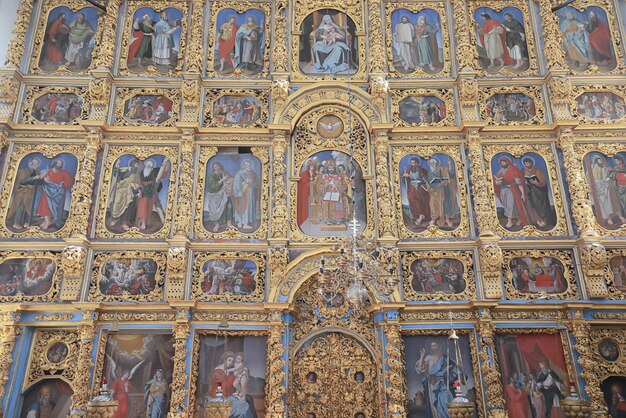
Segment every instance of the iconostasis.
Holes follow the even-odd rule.
[[[0,414],[10,418],[57,417],[195,417],[276,418],[508,416],[516,418],[575,417],[577,413],[619,417],[626,415],[626,142],[626,3],[622,0],[581,0],[565,6],[546,0],[335,1],[109,0],[100,6],[79,0],[21,1],[5,68],[0,69],[0,353]],[[400,281],[388,296],[371,286],[365,302],[357,304],[347,291],[327,292],[320,269],[341,268],[339,245],[354,233],[381,246]],[[451,401],[458,395],[470,400],[464,407]]]

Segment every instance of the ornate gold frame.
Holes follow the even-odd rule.
[[[446,17],[446,2],[442,1],[434,1],[432,2],[385,2],[386,22],[387,58],[389,73],[393,78],[445,78],[451,76],[451,66],[452,60],[450,54],[450,37]],[[393,45],[392,38],[393,34],[392,21],[392,16],[393,12],[400,9],[405,9],[414,14],[426,9],[431,9],[439,14],[441,26],[443,57],[443,67],[440,72],[433,74],[429,73],[418,67],[411,73],[405,74],[396,70],[393,64]]]
[[[579,143],[574,144],[575,153],[580,156],[583,173],[579,173],[585,178],[578,184],[574,185],[570,185],[570,187],[580,187],[584,189],[587,196],[591,196],[591,189],[587,180],[588,176],[587,172],[585,168],[584,160],[587,155],[592,152],[598,152],[609,158],[611,158],[619,152],[626,152],[626,144],[621,143],[616,141],[616,142]],[[614,230],[610,230],[602,226],[598,221],[594,212],[594,219],[593,219],[596,229],[603,235],[607,237],[613,237],[624,236],[626,231],[626,224],[621,225],[620,227]]]
[[[199,375],[200,336],[212,335],[216,337],[244,337],[248,336],[255,337],[269,337],[270,333],[268,329],[258,330],[246,330],[242,329],[232,330],[214,330],[205,329],[194,332],[191,361],[191,371],[189,379],[189,410],[195,410],[197,386]],[[270,383],[269,374],[271,366],[267,360],[270,356],[268,351],[266,358],[266,376],[265,391],[266,399]],[[278,382],[282,386],[282,381]]]
[[[125,88],[119,88],[116,92],[114,124],[118,126],[140,126],[144,129],[167,127],[175,126],[179,119],[180,115],[181,97],[179,92],[175,90],[156,88],[143,88],[139,89]],[[138,95],[149,95],[164,96],[172,102],[172,117],[163,123],[159,124],[152,124],[140,122],[132,122],[126,119],[125,114],[126,101]]]
[[[610,262],[612,258],[619,257],[626,257],[626,249],[615,249],[607,251],[607,260],[608,260],[606,268],[605,267],[606,282],[609,293],[609,298],[616,300],[626,300],[626,292],[619,291],[615,286],[615,283],[613,273],[611,270],[611,266]]]
[[[187,27],[187,23],[189,16],[188,7],[190,2],[173,0],[160,0],[158,4],[158,8],[154,8],[156,2],[149,0],[128,0],[126,16],[124,16],[125,24],[121,25],[123,29],[122,40],[118,51],[119,74],[124,75],[138,76],[146,74],[152,76],[178,76],[182,70],[186,55],[185,47],[188,34]],[[177,67],[166,73],[162,73],[157,70],[156,66],[151,65],[144,72],[133,72],[128,67],[128,55],[134,14],[142,7],[147,7],[152,8],[155,12],[159,12],[167,8],[176,8],[182,11],[180,38],[180,47],[177,60]]]
[[[624,351],[626,346],[626,330],[617,328],[596,328],[592,328],[589,336],[591,341],[591,355],[594,366],[594,371],[593,375],[595,382],[585,382],[589,385],[595,384],[599,388],[603,380],[611,376],[622,375],[626,375],[626,352]],[[600,354],[598,348],[601,341],[606,339],[613,340],[620,349],[619,356],[615,362],[610,362],[604,359]]]
[[[269,90],[219,89],[212,89],[205,92],[206,99],[205,100],[204,119],[203,123],[205,127],[243,128],[262,128],[267,126],[268,120],[268,110]],[[221,124],[217,122],[214,113],[214,102],[224,96],[242,96],[240,97],[252,96],[259,100],[261,104],[259,119],[250,124]]]
[[[484,418],[487,416],[484,402],[481,374],[481,370],[479,366],[479,360],[477,346],[477,338],[474,329],[466,328],[454,328],[459,335],[468,335],[470,351],[470,355],[472,362],[471,366],[474,382],[474,386],[476,390],[476,399],[478,418]],[[436,330],[430,329],[401,329],[401,337],[421,336],[428,337],[445,336],[449,336],[449,330],[445,329]],[[402,362],[403,377],[406,383],[406,358],[403,354]]]
[[[273,36],[271,36],[273,31],[270,24],[272,13],[272,6],[271,2],[253,2],[249,1],[239,2],[217,1],[211,4],[210,24],[207,28],[213,32],[208,34],[207,57],[207,64],[206,76],[210,78],[267,78],[269,73],[270,53],[270,46]],[[237,69],[231,74],[226,75],[218,73],[214,69],[215,57],[214,50],[216,41],[217,23],[217,15],[223,10],[228,8],[236,10],[238,14],[242,14],[249,9],[257,9],[265,12],[265,44],[263,53],[264,66],[260,73],[251,76],[245,75],[241,69]]]
[[[26,374],[22,388],[23,391],[40,381],[49,378],[61,378],[72,386],[75,374],[79,371],[75,366],[78,362],[79,345],[80,339],[78,329],[59,330],[37,329],[33,341],[28,360],[28,364]],[[66,345],[68,349],[67,357],[62,362],[55,364],[49,361],[47,357],[48,349],[57,343],[62,343]]]
[[[291,41],[292,49],[291,64],[292,68],[290,77],[294,80],[334,80],[338,77],[329,74],[321,75],[308,75],[301,71],[299,59],[301,28],[304,19],[309,15],[319,10],[326,9],[333,9],[345,14],[355,23],[355,35],[358,47],[358,67],[355,73],[349,76],[339,76],[339,78],[362,81],[366,79],[367,58],[366,49],[366,35],[363,14],[366,10],[365,5],[363,0],[348,0],[345,5],[338,7],[336,2],[329,0],[320,0],[312,7],[311,3],[304,0],[294,0],[293,5],[293,14],[291,17]]]
[[[625,115],[618,119],[592,120],[585,117],[585,115],[578,112],[578,105],[577,101],[583,94],[596,92],[599,93],[612,93],[619,97],[621,97],[626,106],[626,86],[620,85],[597,84],[595,85],[576,86],[573,90],[572,99],[570,106],[570,111],[573,117],[577,119],[580,124],[601,125],[626,123],[626,115]]]
[[[2,251],[0,254],[0,264],[10,259],[27,259],[44,258],[52,260],[55,264],[55,271],[51,279],[51,286],[48,292],[43,295],[30,296],[19,292],[14,296],[0,296],[0,302],[53,302],[58,298],[60,283],[62,274],[58,271],[62,269],[61,264],[61,253],[57,253],[49,251]]]
[[[61,126],[76,126],[80,125],[80,121],[88,118],[91,105],[87,87],[69,87],[47,86],[28,86],[26,89],[26,96],[22,106],[21,117],[20,123],[31,125],[47,125],[48,127]],[[39,98],[47,94],[58,94],[56,93],[67,94],[74,94],[83,100],[80,117],[73,121],[69,122],[43,122],[36,119],[32,112],[35,101]]]
[[[343,236],[309,236],[304,234],[297,225],[297,183],[300,177],[300,172],[303,165],[309,157],[316,153],[324,151],[338,151],[346,154],[349,147],[350,138],[348,126],[352,126],[352,139],[354,147],[354,160],[361,168],[366,191],[367,224],[362,233],[371,239],[375,233],[375,224],[377,219],[374,208],[374,193],[373,166],[370,155],[370,136],[365,126],[358,117],[352,116],[352,122],[345,108],[334,105],[313,109],[301,117],[297,124],[297,128],[292,137],[291,145],[291,175],[289,189],[290,213],[290,235],[292,240],[303,242],[338,242]],[[344,131],[336,138],[330,138],[326,139],[317,133],[317,122],[326,115],[334,115],[343,121]]]
[[[479,90],[479,98],[480,118],[489,125],[506,126],[535,125],[542,125],[546,123],[546,113],[542,93],[541,86],[502,86],[500,87],[486,88]],[[533,100],[535,105],[536,113],[535,117],[526,121],[515,121],[503,123],[498,123],[494,121],[492,117],[488,116],[486,109],[486,101],[491,97],[498,94],[524,94]]]
[[[214,146],[200,146],[198,154],[198,171],[196,183],[196,198],[194,226],[194,234],[195,238],[206,239],[218,239],[222,238],[235,239],[266,239],[268,231],[268,214],[270,190],[269,151],[269,147],[265,146],[256,146],[250,147],[252,155],[258,158],[261,163],[261,170],[262,178],[260,178],[261,186],[261,217],[259,229],[249,233],[242,232],[233,227],[229,228],[221,233],[213,233],[206,230],[203,225],[203,210],[206,182],[206,168],[209,161],[212,157],[218,155],[220,147]]]
[[[467,201],[468,201],[467,188],[465,170],[465,157],[461,155],[462,146],[450,144],[451,145],[429,145],[405,146],[392,146],[392,157],[393,171],[391,175],[394,180],[392,187],[395,196],[399,229],[399,238],[404,239],[430,237],[434,238],[455,237],[466,237],[470,235],[470,226]],[[435,225],[427,227],[423,232],[414,232],[409,230],[404,223],[403,218],[402,196],[401,195],[399,164],[403,157],[413,154],[417,155],[423,158],[429,158],[435,154],[444,154],[454,161],[457,174],[458,190],[458,201],[460,212],[460,222],[458,227],[450,231],[444,230]]]
[[[194,259],[194,269],[192,291],[192,296],[195,300],[202,301],[217,302],[221,301],[246,303],[247,302],[263,302],[265,293],[266,259],[264,253],[249,253],[234,251],[227,251],[219,253],[196,253]],[[203,264],[210,260],[219,260],[217,259],[228,260],[237,259],[254,261],[257,267],[257,273],[255,278],[256,286],[254,291],[249,295],[234,295],[229,293],[221,295],[208,295],[203,292],[201,288],[201,281],[203,276],[202,269]]]
[[[506,290],[507,299],[520,299],[525,300],[544,299],[549,296],[559,299],[578,299],[580,296],[573,262],[572,261],[573,255],[572,251],[539,249],[524,250],[503,251],[503,259],[502,266],[504,282],[504,286]],[[527,257],[536,258],[550,257],[558,259],[564,265],[564,270],[563,275],[568,288],[565,291],[560,293],[548,294],[544,292],[534,293],[524,293],[517,290],[512,282],[513,278],[513,274],[510,268],[510,264],[513,258]]]
[[[68,153],[74,155],[77,160],[77,170],[75,176],[76,182],[72,188],[71,195],[71,200],[72,204],[78,200],[78,190],[79,186],[78,182],[82,176],[82,169],[84,158],[84,146],[80,145],[34,144],[14,144],[8,164],[8,170],[3,180],[4,184],[0,197],[5,204],[2,213],[2,224],[0,228],[0,237],[11,238],[62,238],[67,236],[65,231],[74,229],[81,214],[75,213],[70,209],[68,218],[62,228],[57,231],[49,233],[43,232],[37,227],[31,226],[23,232],[16,233],[9,230],[6,226],[6,218],[8,214],[10,200],[12,195],[13,188],[17,174],[19,164],[24,157],[31,153],[41,153],[47,158],[53,158],[59,154],[64,153]]]
[[[620,45],[621,38],[619,28],[615,16],[620,11],[615,11],[612,4],[609,0],[581,0],[570,6],[581,12],[591,6],[595,6],[603,9],[607,17],[607,23],[611,34],[612,44],[616,60],[616,67],[610,71],[601,71],[597,66],[591,65],[584,71],[575,71],[568,66],[565,59],[565,51],[561,48],[563,61],[570,74],[578,75],[583,74],[623,74],[625,69],[623,51]],[[558,27],[558,20],[554,19],[553,27],[545,28],[549,30],[551,36],[555,35],[560,40],[559,45],[563,45],[563,36]]]
[[[530,20],[530,12],[528,6],[528,2],[520,1],[517,2],[508,0],[489,0],[478,3],[473,1],[468,1],[469,15],[470,22],[474,22],[474,14],[478,8],[487,7],[497,12],[501,12],[505,7],[512,7],[521,11],[524,17],[522,24],[524,25],[526,41],[528,53],[529,69],[519,72],[511,71],[504,66],[496,73],[491,73],[482,68],[479,64],[478,52],[476,48],[478,41],[474,28],[470,25],[469,31],[475,50],[474,55],[475,69],[482,77],[489,76],[493,77],[502,76],[525,76],[537,74],[537,63],[535,50],[534,29]]]
[[[452,110],[455,109],[454,98],[454,94],[452,89],[413,89],[409,90],[390,90],[391,108],[392,119],[395,121],[395,127],[405,127],[410,128],[430,126],[431,127],[446,127],[455,125],[455,112]],[[446,107],[446,117],[436,123],[410,123],[400,118],[400,102],[405,99],[412,96],[414,97],[433,96],[443,101]]]
[[[145,146],[133,146],[132,147],[116,146],[107,147],[104,156],[102,164],[104,165],[101,178],[97,218],[97,222],[95,230],[95,236],[107,238],[118,238],[122,237],[135,238],[167,238],[173,217],[176,189],[178,169],[178,161],[179,151],[177,147]],[[114,233],[109,231],[105,226],[108,199],[112,185],[112,176],[114,165],[118,158],[126,154],[130,154],[142,160],[146,159],[153,155],[162,155],[168,158],[171,164],[170,177],[170,188],[168,191],[167,203],[165,208],[166,214],[166,220],[160,230],[150,235],[144,234],[137,228],[133,226],[129,230],[122,233]]]
[[[509,237],[518,236],[526,237],[553,236],[562,236],[568,234],[568,230],[563,203],[561,188],[558,173],[556,169],[558,165],[553,150],[549,144],[539,144],[510,144],[506,145],[502,144],[495,145],[495,144],[484,145],[483,148],[489,193],[492,197],[490,200],[494,216],[492,223],[492,227],[499,232],[501,236]],[[502,226],[497,218],[496,196],[494,186],[494,177],[491,167],[491,162],[495,155],[502,152],[506,152],[516,158],[520,158],[524,154],[530,152],[534,152],[543,158],[546,164],[547,170],[547,175],[551,189],[556,217],[556,223],[552,230],[548,231],[542,231],[531,225],[524,226],[522,230],[515,232],[509,231]]]
[[[402,265],[403,285],[404,299],[408,301],[421,301],[444,300],[452,301],[457,300],[472,300],[476,298],[476,285],[474,277],[473,261],[471,252],[467,251],[439,251],[433,250],[424,252],[418,251],[402,253]],[[411,264],[417,260],[432,259],[442,259],[447,258],[457,260],[463,264],[464,268],[463,276],[466,286],[463,292],[456,294],[448,294],[440,291],[428,294],[417,293],[411,286],[412,277],[411,268]]]
[[[78,12],[85,8],[95,8],[79,0],[45,0],[43,7],[42,14],[40,18],[38,26],[36,26],[36,33],[33,48],[33,52],[30,61],[30,72],[34,74],[43,74],[47,75],[54,74],[66,74],[79,75],[88,74],[95,66],[93,55],[89,67],[80,71],[70,71],[67,65],[61,65],[55,71],[51,72],[44,71],[39,67],[39,63],[44,43],[45,34],[50,13],[57,7],[64,6],[68,8],[74,12]],[[99,11],[98,22],[98,26],[95,34],[94,53],[99,52],[104,21],[104,14]]]
[[[157,302],[163,300],[164,290],[165,274],[167,270],[167,255],[163,252],[152,252],[128,250],[124,251],[99,252],[95,253],[91,267],[91,283],[88,296],[90,301],[118,301]],[[104,295],[100,293],[100,284],[102,277],[102,269],[107,261],[115,258],[141,258],[153,260],[157,266],[157,270],[155,274],[155,288],[150,294],[144,295],[132,295],[125,292],[123,295]]]

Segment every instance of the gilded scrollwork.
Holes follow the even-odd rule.
[[[376,136],[375,143],[375,180],[377,196],[378,217],[379,221],[378,226],[379,237],[386,239],[395,239],[398,235],[397,222],[393,207],[392,199],[392,186],[389,177],[389,167],[388,163],[389,155],[389,139],[387,130],[379,130],[375,132]]]
[[[26,389],[46,376],[54,375],[61,376],[72,383],[78,371],[76,366],[78,362],[80,347],[80,332],[77,330],[45,330],[41,329],[36,331],[29,359],[28,370],[22,387]]]
[[[605,84],[577,86],[572,89],[571,96],[570,107],[572,116],[578,120],[580,124],[603,125],[626,122],[626,112],[624,109],[626,97],[626,86],[622,85],[616,86]],[[602,101],[594,95],[602,96]],[[622,111],[618,111],[617,107],[621,107]]]
[[[286,158],[288,149],[287,139],[285,134],[281,132],[274,135],[274,139],[272,143],[272,168],[273,190],[273,199],[270,238],[277,239],[286,239],[289,230],[288,221],[287,195],[286,191],[287,187],[285,181],[287,174]]]
[[[594,412],[592,416],[601,416],[607,414],[607,410],[604,395],[601,389],[603,380],[610,375],[620,374],[624,374],[626,370],[626,366],[623,357],[618,358],[616,362],[609,362],[600,353],[600,343],[604,340],[610,339],[619,345],[619,347],[624,347],[626,343],[626,337],[624,330],[612,329],[594,329],[587,323],[574,318],[568,327],[575,341],[573,348],[578,355],[577,362],[581,369],[580,376],[585,382],[585,390],[591,402],[591,407]]]
[[[192,73],[199,74],[203,67],[203,60],[204,56],[203,45],[204,36],[203,25],[204,0],[193,0],[191,3],[191,18],[189,42],[187,46],[186,71]]]
[[[96,327],[93,322],[87,321],[80,324],[78,328],[79,333],[78,352],[75,357],[76,363],[76,373],[73,380],[74,392],[71,397],[72,401],[72,408],[75,410],[86,410],[88,399],[90,394],[89,381],[93,364],[92,359],[93,345],[96,332]]]
[[[186,52],[186,45],[188,33],[187,28],[189,2],[183,2],[172,0],[164,0],[159,2],[157,6],[152,0],[129,0],[127,3],[127,12],[125,18],[125,23],[122,27],[123,34],[119,54],[119,72],[123,75],[136,75],[138,71],[132,71],[129,67],[129,52],[132,41],[132,37],[135,13],[140,9],[146,7],[153,8],[156,12],[160,12],[168,8],[176,8],[182,12],[182,17],[180,21],[180,39],[178,47],[178,58],[175,66],[170,66],[170,69],[164,73],[161,73],[154,64],[148,65],[142,73],[152,76],[158,75],[173,76],[180,75],[183,65],[184,59]],[[200,14],[197,14],[195,18],[200,19]]]
[[[385,348],[387,355],[386,363],[388,368],[386,372],[388,404],[387,408],[389,413],[402,415],[406,414],[407,394],[406,384],[403,378],[405,367],[403,363],[404,355],[404,344],[401,337],[400,330],[400,325],[397,323],[388,323],[384,325],[385,334],[387,338],[387,342]]]
[[[384,74],[386,71],[386,63],[384,47],[384,37],[382,25],[382,2],[379,0],[368,0],[369,9],[368,12],[369,24],[368,33],[369,49],[368,53],[369,63],[369,74]]]
[[[218,147],[206,147],[204,146],[200,148],[198,159],[198,171],[196,185],[195,211],[196,215],[194,221],[194,234],[196,238],[209,239],[219,239],[223,238],[234,239],[265,239],[268,234],[268,215],[270,183],[266,180],[270,178],[269,163],[269,148],[261,146],[250,147],[251,155],[259,159],[261,166],[260,172],[262,178],[259,179],[261,183],[260,198],[260,223],[257,229],[248,231],[238,229],[233,226],[229,226],[223,232],[215,232],[207,230],[203,224],[203,211],[205,200],[205,194],[207,175],[207,165],[210,159],[219,155],[219,151]]]
[[[77,159],[77,169],[75,177],[79,179],[82,175],[85,146],[65,144],[60,140],[61,144],[47,144],[23,143],[14,145],[11,153],[7,172],[4,178],[4,185],[1,196],[2,202],[10,202],[16,179],[18,175],[20,162],[31,153],[41,153],[45,158],[52,159],[62,153],[70,154]],[[37,237],[60,238],[67,237],[76,229],[85,230],[81,222],[83,214],[88,213],[88,206],[79,210],[74,210],[70,207],[68,218],[60,228],[50,232],[43,230],[38,226],[31,225],[19,231],[14,231],[8,228],[7,217],[9,213],[10,206],[6,203],[3,208],[2,225],[0,236],[9,237],[33,238]],[[79,191],[81,186],[80,181],[71,189],[71,203],[78,202],[81,198]]]
[[[59,293],[59,288],[62,276],[60,270],[63,261],[61,253],[46,251],[1,251],[0,256],[0,264],[13,265],[12,273],[18,281],[16,282],[9,281],[0,293],[0,302],[51,302],[57,300]],[[20,272],[21,268],[25,271]]]
[[[6,55],[5,66],[12,68],[19,68],[21,63],[27,42],[26,39],[29,29],[29,22],[32,16],[34,2],[29,0],[21,0],[19,3],[19,7],[10,42],[6,51]]]
[[[158,88],[143,88],[139,89],[127,88],[117,88],[116,93],[114,120],[114,124],[118,126],[141,126],[143,129],[151,127],[157,128],[174,126],[178,120],[181,104],[181,97],[178,91]],[[140,99],[145,96],[153,96],[159,101],[168,100],[167,107],[160,110],[151,103],[149,112],[142,112],[143,100]],[[131,101],[136,101],[139,103],[131,103]]]
[[[91,267],[91,283],[89,291],[89,301],[123,301],[154,302],[163,300],[163,291],[164,277],[167,270],[167,253],[129,250],[128,251],[106,252],[96,253]],[[139,271],[120,271],[113,266],[119,263],[131,265],[133,261],[141,261],[144,265]],[[155,271],[149,270],[152,267]],[[137,275],[140,270],[141,275]],[[128,277],[130,272],[132,277]]]
[[[62,272],[63,284],[60,295],[61,301],[74,301],[79,299],[81,289],[85,272],[85,265],[87,258],[87,251],[84,247],[76,245],[71,245],[64,248],[61,257],[59,266]]]
[[[287,0],[277,0],[273,2],[274,11],[273,9],[274,23],[273,29],[274,43],[272,50],[272,64],[274,73],[286,73],[289,67],[288,58],[288,42],[287,27],[288,29],[287,15],[289,6]]]
[[[454,320],[471,320],[476,319],[476,314],[472,311],[459,311],[457,310],[453,312],[445,311],[434,312],[432,311],[423,311],[413,312],[404,310],[400,315],[400,319],[402,323],[420,322],[429,321],[449,321],[451,317]],[[404,333],[409,331],[403,331]]]
[[[207,77],[213,78],[217,77],[244,78],[266,78],[269,72],[270,52],[270,35],[277,26],[271,26],[272,5],[271,2],[251,1],[244,1],[235,3],[227,1],[216,1],[211,4],[210,29],[214,33],[209,33],[207,50],[208,54]],[[265,40],[263,50],[257,52],[263,56],[263,68],[257,73],[253,75],[247,74],[240,68],[236,68],[231,74],[227,74],[216,71],[214,67],[219,66],[219,57],[215,57],[215,46],[217,41],[216,36],[220,34],[217,22],[217,15],[225,9],[234,9],[238,14],[242,14],[250,9],[256,9],[262,11],[265,17],[263,22],[264,26],[262,30]],[[272,54],[275,61],[276,55]]]
[[[626,282],[624,272],[626,269],[623,264],[626,259],[626,250],[620,249],[614,249],[605,252],[604,267],[600,277],[608,290],[608,298],[616,300],[626,300]]]
[[[485,159],[481,141],[480,133],[476,131],[470,131],[467,135],[467,146],[469,155],[470,167],[470,177],[473,188],[473,197],[474,211],[476,215],[476,220],[480,236],[495,236],[496,227],[492,210],[492,206],[491,197],[488,191],[487,176],[485,166]]]
[[[36,32],[33,48],[33,54],[30,64],[30,71],[35,74],[44,74],[51,73],[66,74],[70,73],[74,75],[79,74],[85,74],[96,65],[94,58],[87,67],[76,70],[69,67],[69,63],[65,62],[53,71],[45,70],[41,68],[42,55],[44,54],[44,42],[46,35],[46,27],[50,20],[52,11],[60,6],[63,6],[75,13],[80,11],[89,5],[82,1],[78,0],[54,0],[44,2],[43,9]],[[93,51],[98,51],[103,38],[101,38],[105,21],[105,14],[99,13],[97,20],[97,32],[93,34],[94,45],[93,46]]]
[[[39,86],[29,86],[26,90],[26,96],[22,105],[21,117],[20,122],[24,124],[33,125],[45,124],[50,127],[57,125],[79,125],[81,120],[87,119],[91,103],[90,104],[89,90],[87,86],[79,87]],[[55,114],[50,113],[53,107],[50,102],[63,95],[70,97],[73,96],[72,103],[63,110],[59,104],[54,106]],[[80,105],[76,111],[76,103]]]
[[[284,385],[285,377],[283,356],[285,349],[282,340],[284,332],[284,327],[281,321],[275,321],[269,325],[269,332],[267,344],[267,369],[266,373],[267,379],[265,392],[266,412],[268,418],[281,418],[285,416],[285,406],[283,400],[286,390]]]
[[[0,355],[3,360],[0,364],[0,398],[4,399],[7,383],[9,379],[9,373],[13,360],[13,352],[17,338],[21,331],[21,328],[15,323],[13,324],[8,324],[0,326]],[[19,320],[19,314],[12,319]]]
[[[446,3],[442,1],[434,1],[432,2],[385,2],[386,16],[386,28],[387,52],[390,75],[395,78],[444,78],[451,76],[451,65],[452,61],[450,53],[450,39],[446,17]],[[441,24],[437,28],[441,33],[442,45],[436,46],[442,50],[443,54],[437,61],[441,61],[443,67],[436,71],[427,71],[420,66],[416,66],[411,73],[401,72],[393,65],[394,49],[393,41],[395,28],[392,27],[392,13],[402,9],[406,10],[416,15],[417,13],[426,9],[434,11],[439,15]],[[429,25],[435,26],[434,22],[428,22]],[[440,55],[436,50],[435,55]]]
[[[174,347],[174,351],[171,389],[170,410],[170,416],[178,416],[182,417],[189,416],[189,404],[184,403],[187,396],[186,385],[188,381],[188,376],[186,372],[186,360],[188,352],[187,345],[191,330],[188,322],[179,322],[173,328],[173,333],[175,338]]]
[[[505,125],[509,126],[528,125],[540,125],[546,123],[546,112],[543,99],[541,86],[502,86],[502,87],[482,88],[479,93],[479,101],[480,115],[481,119],[491,125]],[[506,116],[506,109],[496,110],[503,107],[498,103],[488,103],[496,97],[495,96],[501,97],[506,101],[507,98],[519,99],[524,96],[526,101],[523,105],[526,110],[515,118],[515,120],[508,120]]]
[[[473,300],[476,296],[476,286],[471,252],[457,251],[432,251],[417,251],[403,254],[402,260],[403,286],[404,296],[407,301],[443,300]],[[445,280],[449,287],[440,286],[431,287],[430,283],[422,283],[421,279],[429,274],[429,270],[446,276]],[[440,264],[441,260],[448,262],[448,271]],[[418,282],[421,287],[417,288]]]
[[[194,259],[194,281],[192,285],[192,294],[195,300],[214,302],[222,301],[235,302],[263,302],[266,278],[266,258],[263,254],[229,251],[216,253],[196,253]],[[210,262],[218,264],[219,260],[234,264],[243,264],[247,261],[251,261],[255,266],[252,270],[246,266],[236,273],[232,275],[231,279],[242,281],[233,286],[235,291],[231,291],[228,287],[216,282],[223,280],[216,274],[212,272],[212,266],[204,266]]]
[[[537,66],[533,30],[528,3],[505,0],[489,0],[479,2],[467,1],[470,17],[475,16],[477,9],[487,7],[498,13],[502,12],[505,7],[512,7],[520,11],[523,16],[523,22],[518,22],[524,26],[524,39],[528,56],[528,65],[520,68],[526,68],[525,70],[511,71],[507,65],[503,65],[497,74],[504,76],[519,76],[520,74],[527,75],[537,73]],[[481,76],[494,75],[482,67],[478,60],[478,53],[474,53],[474,67]],[[476,30],[470,30],[472,37],[472,44],[477,46],[481,44],[478,34]]]
[[[554,211],[556,218],[553,223],[554,225],[552,229],[548,230],[538,228],[534,225],[527,224],[522,226],[521,230],[516,232],[508,229],[500,221],[492,222],[500,235],[504,237],[519,236],[531,237],[544,236],[562,236],[567,234],[568,230],[562,198],[562,193],[557,170],[558,164],[551,146],[547,144],[527,144],[492,145],[492,144],[483,146],[485,164],[489,165],[493,165],[493,159],[500,153],[506,152],[516,158],[520,158],[528,153],[533,153],[539,156],[545,161],[546,169],[546,182],[549,182],[553,198]],[[496,175],[492,169],[486,170],[489,194],[491,195],[492,216],[496,217],[497,211],[495,185],[495,179]]]
[[[268,115],[269,90],[217,89],[209,90],[205,96],[204,127],[252,128],[261,128],[267,126]],[[234,111],[238,106],[242,108],[242,115],[245,114],[246,118],[242,116],[236,116]],[[243,109],[245,101],[250,109]]]
[[[166,238],[169,234],[169,227],[173,214],[175,194],[173,187],[176,183],[176,179],[178,172],[178,165],[179,149],[175,147],[149,146],[109,146],[105,151],[104,167],[101,186],[102,194],[99,202],[96,229],[96,236],[107,238],[117,238],[121,237],[136,238]],[[151,235],[144,234],[142,230],[136,226],[130,225],[121,233],[115,233],[109,230],[106,223],[110,203],[109,198],[117,187],[115,174],[117,161],[124,155],[132,155],[136,158],[143,161],[154,155],[161,155],[165,157],[164,164],[167,159],[171,165],[169,176],[170,186],[167,194],[166,203],[163,208],[165,220],[162,227]]]
[[[406,90],[391,90],[391,110],[392,118],[397,127],[412,127],[435,126],[439,127],[446,126],[453,126],[455,122],[454,113],[450,110],[454,109],[454,95],[451,89],[410,89]],[[424,100],[431,97],[438,99],[443,103],[443,107],[437,109],[439,117],[432,121],[419,119],[419,121],[410,121],[403,119],[403,114],[401,110],[401,103],[406,100],[410,100],[419,101],[421,97]],[[445,114],[441,117],[442,109]]]
[[[573,255],[570,251],[535,249],[530,250],[504,251],[502,267],[505,288],[508,299],[532,299],[552,297],[560,299],[579,299],[579,290],[572,260]],[[540,286],[541,276],[547,275],[554,283],[552,285],[546,284]],[[534,262],[529,265],[520,265],[520,259],[530,258]],[[524,286],[519,282],[527,277],[531,281]],[[522,269],[528,268],[526,277]],[[547,291],[541,289],[550,287],[554,289]],[[537,267],[542,270],[540,274],[536,272]],[[549,272],[550,267],[554,267],[554,272]],[[551,260],[550,264],[546,265],[546,260]],[[538,263],[539,258],[543,264]],[[532,288],[536,285],[536,291]]]
[[[121,0],[109,0],[106,5],[106,11],[103,26],[99,51],[94,54],[93,60],[97,68],[109,69],[113,67],[115,52],[115,44],[117,25]]]
[[[421,231],[408,229],[406,222],[399,222],[400,226],[399,236],[401,239],[426,237],[435,238],[467,237],[470,233],[470,223],[468,217],[466,174],[464,166],[466,160],[461,153],[461,148],[457,145],[418,145],[416,146],[405,146],[393,147],[392,159],[393,163],[393,171],[392,178],[396,178],[398,182],[394,186],[397,216],[401,218],[404,210],[403,206],[402,189],[400,183],[401,179],[400,163],[403,158],[410,155],[416,155],[426,161],[437,154],[443,154],[454,164],[456,183],[455,194],[451,198],[456,199],[459,209],[459,223],[453,228],[442,228],[437,223],[433,223]]]

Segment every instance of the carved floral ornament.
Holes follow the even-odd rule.
[[[77,370],[75,366],[77,364],[79,347],[79,333],[75,330],[45,330],[39,329],[36,332],[28,363],[28,368],[23,385],[23,390],[27,389],[40,380],[52,377],[59,377],[72,385],[73,380]]]

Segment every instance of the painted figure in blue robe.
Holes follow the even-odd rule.
[[[452,401],[454,396],[450,390],[450,384],[456,380],[457,376],[455,363],[448,360],[448,356],[444,352],[438,342],[432,341],[430,344],[430,351],[427,355],[425,347],[420,350],[419,358],[415,366],[418,375],[423,375],[424,396],[426,405],[431,406],[426,408],[429,418],[450,418],[448,411],[448,403]]]
[[[165,378],[163,369],[158,369],[151,380],[146,383],[144,390],[144,399],[147,411],[147,418],[165,418],[167,414],[168,388],[168,384]]]

